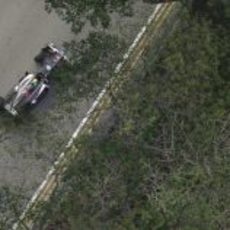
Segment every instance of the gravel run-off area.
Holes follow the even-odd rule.
[[[14,121],[11,117],[6,114],[1,114],[0,119],[0,221],[6,221],[14,215],[9,211],[16,202],[20,210],[25,205],[44,178],[52,164],[64,148],[71,135],[89,108],[94,98],[72,98],[69,102],[60,100],[51,93],[37,108],[22,121]],[[44,2],[41,0],[0,0],[0,68],[1,72],[0,81],[0,96],[4,96],[7,92],[17,81],[20,76],[27,70],[36,71],[37,68],[33,62],[33,58],[44,44],[51,40],[59,45],[73,39],[79,41],[87,37],[89,32],[96,29],[87,24],[78,35],[72,33],[69,26],[59,19],[55,13],[48,14],[44,9]],[[138,0],[134,4],[132,17],[122,17],[114,12],[111,16],[112,20],[110,25],[106,32],[115,34],[125,41],[126,47],[123,52],[124,54],[134,38],[153,10],[155,5],[146,4]],[[16,197],[17,202],[12,201]]]

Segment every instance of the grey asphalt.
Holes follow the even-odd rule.
[[[44,0],[0,0],[0,96],[4,96],[9,89],[26,70],[33,70],[35,67],[33,62],[33,58],[39,51],[44,44],[50,41],[53,41],[59,45],[64,41],[70,40],[73,36],[68,25],[61,21],[55,13],[49,14],[44,11]]]
[[[44,0],[0,0],[0,96],[4,97],[12,86],[16,83],[20,77],[27,70],[36,71],[36,66],[32,59],[48,41],[52,41],[60,46],[64,41],[70,41],[75,36],[71,33],[70,26],[66,24],[54,13],[48,14],[44,9]],[[16,187],[22,187],[29,191],[28,196],[32,194],[31,190],[36,188],[38,184],[47,172],[49,165],[53,159],[35,157],[37,150],[41,148],[41,144],[38,140],[38,135],[33,135],[42,128],[36,129],[29,124],[17,129],[12,120],[9,119],[9,124],[6,124],[7,120],[4,120],[1,115],[0,124],[0,189],[4,186],[12,186],[12,190]],[[1,191],[0,193],[0,200],[2,203]],[[3,212],[0,209],[0,214]],[[46,152],[46,150],[40,150]]]

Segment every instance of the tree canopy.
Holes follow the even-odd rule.
[[[45,0],[47,12],[54,10],[67,22],[70,23],[73,31],[77,33],[81,31],[82,27],[89,21],[93,27],[99,25],[106,29],[110,25],[111,17],[110,17],[113,12],[119,13],[120,15],[127,16],[131,16],[133,13],[132,5],[134,4],[134,0],[83,0],[85,1],[79,0]],[[166,2],[168,0],[143,0],[143,2],[154,3]]]
[[[229,93],[229,47],[230,34],[225,23],[226,14],[219,15],[220,11],[211,5],[205,10],[205,15],[202,19],[199,12],[191,15],[185,8],[180,16],[181,22],[176,29],[166,40],[163,51],[156,58],[153,48],[149,50],[142,64],[140,64],[130,80],[123,87],[120,92],[119,97],[114,99],[113,108],[108,120],[103,120],[90,138],[82,140],[83,152],[74,162],[65,175],[64,186],[63,190],[57,192],[57,199],[63,198],[57,203],[55,198],[48,209],[50,226],[56,229],[75,229],[79,226],[83,229],[197,229],[230,229],[229,215],[230,199],[229,193],[230,183],[229,130],[230,126],[229,113],[230,98]]]
[[[128,0],[96,0],[98,1],[90,0],[83,0],[85,1],[79,0],[45,0],[47,10],[50,11],[54,8],[58,14],[62,16],[63,19],[72,25],[72,31],[79,32],[84,24],[88,19],[92,25],[97,26],[100,22],[103,27],[108,27],[110,20],[109,13],[116,11],[126,15],[130,15],[131,11],[130,5],[132,1]]]

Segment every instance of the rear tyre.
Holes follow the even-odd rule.
[[[4,109],[5,99],[2,97],[0,97],[0,110],[3,110]]]

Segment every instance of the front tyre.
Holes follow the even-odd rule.
[[[0,97],[0,110],[3,110],[4,109],[5,99],[2,97]]]

